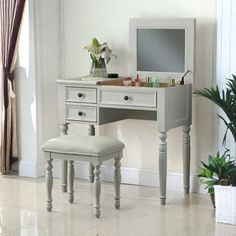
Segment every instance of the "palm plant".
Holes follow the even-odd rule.
[[[230,178],[230,182],[232,186],[236,187],[236,164],[235,167],[230,170],[229,173]]]
[[[217,156],[208,156],[208,165],[201,161],[203,167],[199,167],[199,174],[198,176],[202,178],[202,182],[206,185],[206,188],[210,194],[212,199],[213,207],[214,205],[214,186],[219,184],[236,186],[236,164],[234,160],[231,160],[227,150],[221,157],[218,151]],[[218,114],[219,118],[223,121],[226,126],[226,131],[223,138],[223,146],[226,142],[226,139],[229,129],[236,143],[236,76],[232,74],[232,78],[228,80],[225,90],[220,90],[217,85],[216,88],[205,88],[201,90],[195,90],[194,94],[200,95],[208,99],[214,103],[223,110],[228,119]]]
[[[226,130],[225,134],[223,138],[223,144],[225,144],[227,133],[229,129],[231,132],[236,143],[236,76],[232,75],[233,79],[228,79],[228,81],[226,85],[227,86],[225,90],[220,91],[219,87],[217,85],[216,88],[205,88],[201,90],[196,90],[195,89],[194,94],[200,95],[210,100],[222,109],[226,115],[228,119],[227,121],[225,118],[218,114],[219,118],[224,122],[226,126]]]

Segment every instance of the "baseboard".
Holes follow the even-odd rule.
[[[154,187],[159,187],[159,172],[154,170],[139,169],[135,168],[121,167],[122,183],[126,184],[137,185],[147,186]],[[172,190],[183,191],[183,173],[167,172],[167,189]],[[75,178],[86,179],[87,181],[89,174],[89,163],[85,162],[75,162]],[[103,165],[101,168],[101,177],[103,181],[113,182],[114,166]],[[199,178],[195,175],[190,175],[190,191],[195,193],[199,192],[203,193],[205,192],[199,182]],[[60,179],[61,175],[61,161],[55,161],[54,166],[54,176]]]
[[[19,161],[14,162],[11,166],[11,170],[16,171],[18,172],[19,170]]]
[[[19,163],[19,176],[25,177],[38,178],[44,176],[45,170],[45,162],[41,162],[27,161],[22,161],[22,159]]]
[[[134,168],[122,167],[121,170],[122,179],[122,183],[126,184],[147,186],[154,187],[159,187],[159,175],[158,171],[152,170],[140,169]],[[20,161],[19,170],[19,174],[20,176],[36,178],[43,176],[45,172],[45,163],[43,162],[38,163],[34,162],[24,161]],[[167,189],[172,190],[183,191],[183,173],[167,172]],[[89,163],[85,162],[81,162],[77,161],[79,162],[75,162],[75,178],[88,179],[89,173]],[[113,182],[114,166],[103,165],[101,168],[101,177],[103,181]],[[190,175],[190,192],[201,193],[205,192],[201,185],[200,186],[199,180],[196,175]],[[61,178],[61,160],[54,160],[53,165],[53,176],[57,178]]]

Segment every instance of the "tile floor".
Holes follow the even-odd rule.
[[[3,176],[0,179],[0,236],[7,236],[78,236],[160,236],[192,236],[196,235],[201,236],[227,236],[236,235],[236,226],[216,224],[214,220],[214,212],[207,195],[193,194],[184,199],[182,192],[168,191],[168,204],[165,206],[160,206],[158,196],[158,189],[156,188],[122,185],[121,189],[122,193],[122,205],[120,210],[115,210],[113,206],[113,185],[110,183],[103,183],[101,200],[102,206],[102,215],[100,219],[96,219],[93,214],[93,185],[87,182],[75,180],[75,204],[69,204],[67,200],[67,194],[61,192],[60,183],[59,179],[54,180],[54,204],[53,212],[49,214],[46,210],[46,193],[44,179],[35,180],[11,176],[7,177]]]

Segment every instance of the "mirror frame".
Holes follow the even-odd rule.
[[[142,77],[143,76],[148,76],[154,74],[162,78],[173,78],[177,80],[180,80],[184,73],[168,72],[161,72],[155,71],[151,72],[143,71],[138,71],[137,68],[137,29],[185,29],[185,71],[189,70],[190,72],[186,77],[187,83],[193,83],[195,75],[195,37],[196,19],[130,19],[129,26],[129,75],[134,75],[138,74]]]

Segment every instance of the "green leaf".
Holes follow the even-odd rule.
[[[200,90],[196,90],[195,89],[194,94],[202,96],[208,99],[214,103],[220,108],[222,109],[225,114],[227,118],[226,120],[223,116],[218,115],[222,121],[223,121],[226,126],[226,131],[223,138],[223,145],[225,145],[227,134],[229,129],[233,136],[235,143],[236,141],[236,76],[232,74],[232,78],[227,80],[229,81],[226,84],[226,89],[224,89],[220,90],[218,86],[209,88],[204,88]]]
[[[84,47],[84,49],[88,49],[87,50],[90,54],[90,56],[93,62],[98,66],[101,61],[101,59],[104,59],[107,64],[108,64],[111,59],[111,57],[115,57],[116,59],[116,55],[113,54],[111,49],[109,47],[107,43],[105,42],[101,44],[99,42],[97,39],[98,38],[93,38],[92,41],[92,43]]]
[[[97,39],[98,38],[93,38],[92,41],[92,45],[97,48],[99,48],[101,45]]]
[[[208,163],[203,163],[205,162],[201,161],[201,165],[199,168],[198,177],[202,178],[201,179],[201,182],[204,184],[206,189],[211,192],[214,185],[217,185],[222,179],[229,180],[229,182],[235,185],[236,185],[236,165],[235,160],[232,160],[229,154],[229,150],[227,148],[224,153],[221,155],[218,151],[215,156],[213,155],[209,155],[208,158]]]

